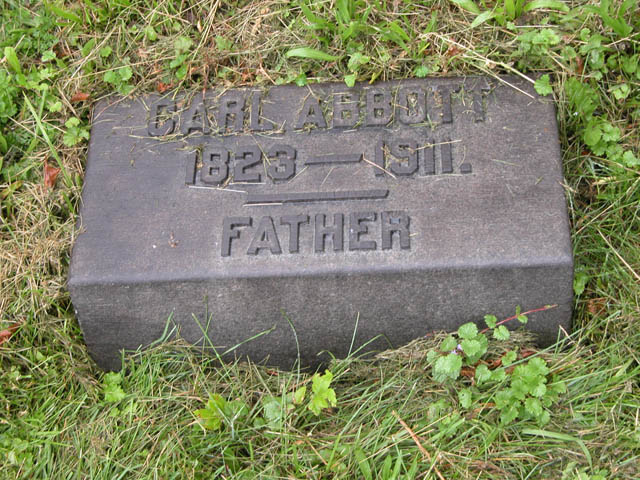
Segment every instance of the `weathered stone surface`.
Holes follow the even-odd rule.
[[[466,321],[480,321],[486,312],[507,317],[518,304],[524,309],[558,303],[558,307],[533,316],[528,325],[544,343],[555,339],[560,325],[568,329],[571,315],[572,259],[554,104],[537,96],[529,83],[516,78],[493,79],[475,78],[442,78],[356,86],[352,90],[340,84],[204,92],[189,97],[152,96],[133,100],[113,99],[100,103],[95,110],[77,239],[73,251],[68,287],[89,348],[101,367],[117,367],[118,351],[149,344],[161,335],[170,316],[186,340],[202,343],[202,325],[220,352],[291,368],[298,355],[305,366],[328,358],[327,351],[342,357],[378,336],[367,348],[381,349],[400,345],[432,330],[451,329]]]

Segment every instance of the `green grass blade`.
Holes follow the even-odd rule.
[[[522,10],[526,13],[527,12],[538,9],[551,9],[566,12],[570,10],[568,6],[562,2],[558,0],[533,0],[525,5]]]
[[[359,448],[354,451],[354,456],[357,463],[358,463],[358,467],[362,476],[366,480],[372,480],[373,476],[369,462],[366,456],[362,450]]]
[[[300,48],[295,48],[288,51],[285,56],[288,58],[295,57],[305,58],[314,60],[323,61],[337,61],[341,57],[334,56],[319,50],[308,47],[298,47]]]
[[[71,11],[62,8],[52,3],[48,2],[44,2],[46,8],[52,12],[52,13],[61,18],[80,24],[82,23],[82,19],[77,15]]]
[[[514,3],[514,0],[504,0],[504,7],[507,14],[507,18],[513,21],[516,17],[517,19],[516,11],[516,7]]]
[[[41,133],[48,145],[50,150],[51,155],[55,158],[58,166],[62,172],[66,183],[67,187],[71,187],[73,184],[72,180],[56,150],[43,125],[39,115],[38,115],[33,106],[26,95],[24,93],[24,99]]]
[[[522,432],[524,434],[537,436],[545,438],[549,438],[562,441],[569,442],[573,442],[577,443],[583,452],[590,466],[592,465],[592,459],[590,453],[585,444],[581,439],[565,434],[561,433],[538,429],[523,429]]]
[[[476,14],[480,14],[481,12],[478,6],[471,0],[450,0],[450,1],[458,6],[463,9]]]
[[[22,73],[21,66],[14,47],[6,46],[4,50],[5,59],[13,71],[18,74]]]
[[[475,18],[471,24],[471,28],[473,29],[491,19],[495,17],[495,13],[490,10],[486,10],[488,11],[483,12]]]

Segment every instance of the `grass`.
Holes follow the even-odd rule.
[[[1,478],[493,478],[634,479],[640,477],[640,174],[640,12],[634,1],[604,1],[530,2],[537,9],[509,1],[335,2],[126,0],[71,2],[0,0],[0,153],[0,332],[0,427]],[[323,81],[370,81],[430,75],[549,73],[557,104],[576,267],[574,334],[540,353],[523,333],[488,345],[493,357],[511,348],[534,350],[567,386],[543,427],[528,419],[502,425],[494,405],[498,386],[481,391],[469,408],[462,408],[458,394],[471,383],[467,377],[443,384],[433,380],[427,354],[442,342],[444,334],[418,340],[401,349],[384,353],[375,363],[350,358],[330,365],[338,405],[315,415],[302,404],[291,404],[286,395],[312,383],[310,376],[245,364],[219,366],[176,341],[126,358],[119,382],[112,383],[89,359],[65,286],[87,144],[84,135],[93,102],[112,92],[139,94],[171,87],[190,89]],[[223,419],[219,430],[204,430],[195,412],[204,407],[210,392],[246,405],[246,413]],[[44,162],[61,170],[53,187],[45,186]],[[330,54],[339,60],[313,60]]]

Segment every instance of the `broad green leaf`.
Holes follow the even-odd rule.
[[[120,373],[114,372],[110,372],[104,375],[103,382],[103,389],[104,399],[106,402],[115,403],[120,401],[126,397],[126,393],[122,389],[120,386],[122,379]]]
[[[622,100],[626,98],[630,94],[631,90],[630,86],[626,83],[622,83],[613,87],[611,90],[616,100]]]
[[[216,46],[218,50],[223,52],[232,50],[233,44],[233,42],[222,36],[218,35],[215,39]]]
[[[548,74],[544,74],[535,81],[534,87],[537,93],[543,96],[549,95],[554,92],[550,84],[550,78]]]
[[[354,457],[358,464],[358,467],[362,476],[366,480],[372,480],[373,477],[371,468],[368,460],[366,456],[360,448],[356,448],[354,452]]]
[[[556,382],[550,385],[549,388],[553,393],[558,394],[562,394],[566,393],[567,389],[566,384],[562,381],[556,381]]]
[[[306,394],[306,386],[302,386],[294,392],[293,397],[293,403],[297,405],[302,403]]]
[[[479,7],[471,0],[450,0],[450,1],[458,6],[463,9],[468,11],[479,15],[481,13]]]
[[[465,339],[461,341],[461,346],[464,353],[469,357],[473,357],[479,354],[482,350],[482,346],[478,340],[472,339]]]
[[[351,88],[352,87],[354,86],[356,81],[357,75],[356,73],[352,73],[344,76],[344,80],[346,85]]]
[[[156,41],[158,37],[157,33],[153,27],[152,25],[147,25],[144,30],[145,34],[146,37],[149,41],[154,42]]]
[[[312,391],[313,393],[310,401],[308,407],[315,415],[319,415],[322,409],[337,405],[337,401],[335,391],[330,386],[333,376],[329,370],[325,370],[324,375],[315,374],[312,378]]]
[[[507,424],[510,423],[517,418],[520,405],[520,402],[516,402],[504,410],[503,410],[500,416],[500,419],[503,424]]]
[[[527,369],[530,373],[535,375],[546,376],[549,372],[549,368],[548,368],[545,360],[540,357],[534,357],[528,361]]]
[[[120,78],[118,74],[115,70],[106,71],[103,78],[105,82],[114,84],[118,83]]]
[[[509,405],[513,402],[513,396],[511,390],[499,390],[496,394],[495,398],[496,408],[503,409]]]
[[[22,73],[21,66],[14,47],[6,46],[4,50],[4,55],[6,60],[8,64],[15,73],[20,74]]]
[[[179,55],[188,52],[194,42],[189,38],[184,36],[180,36],[175,40],[174,45],[174,49],[177,55]]]
[[[589,276],[584,272],[576,272],[573,283],[574,294],[579,297],[583,293],[586,286],[589,280]]]
[[[387,24],[387,27],[390,31],[394,33],[400,38],[406,42],[408,42],[411,40],[409,36],[399,24],[397,21],[392,21]]]
[[[226,401],[221,395],[217,394],[210,394],[209,397],[207,404],[207,408],[212,409],[217,409],[221,411],[224,409],[227,402]]]
[[[118,70],[118,73],[122,81],[126,81],[130,79],[131,78],[133,73],[131,67],[127,66],[124,66]]]
[[[434,366],[433,371],[435,380],[442,383],[448,379],[456,380],[459,376],[462,365],[462,359],[460,355],[452,354],[439,357]]]
[[[458,344],[457,340],[451,335],[450,335],[445,338],[440,346],[440,350],[444,352],[450,352],[456,348]]]
[[[222,424],[222,420],[220,416],[219,412],[214,412],[208,409],[199,409],[194,411],[195,415],[203,421],[201,423],[204,428],[211,430],[219,430]]]
[[[471,339],[476,337],[478,333],[477,327],[474,322],[469,322],[460,326],[457,333],[461,338],[466,339]]]
[[[489,369],[486,364],[481,364],[476,367],[475,374],[475,378],[478,385],[480,385],[490,380],[492,376],[492,372]]]
[[[363,55],[357,52],[350,56],[347,67],[351,72],[357,71],[360,66],[365,64],[370,61],[370,57]]]
[[[73,12],[62,8],[52,3],[44,1],[44,4],[46,9],[47,9],[57,16],[64,19],[72,21],[79,24],[82,23],[82,18]]]
[[[602,139],[607,142],[618,142],[621,138],[621,133],[619,128],[614,126],[608,122],[604,122],[602,125]]]
[[[520,400],[524,400],[529,394],[530,390],[528,385],[523,378],[515,378],[516,375],[513,375],[511,383],[510,391],[511,391],[513,397]]]
[[[96,42],[96,38],[92,38],[82,46],[81,53],[83,57],[88,57],[91,52],[95,46]],[[55,59],[55,55],[54,53],[54,57]]]
[[[472,402],[472,392],[470,389],[466,388],[459,391],[458,392],[458,396],[459,402],[462,408],[467,409],[471,408]]]
[[[430,68],[424,65],[418,65],[414,70],[414,75],[418,78],[423,78],[427,76],[430,72]]]
[[[297,86],[302,87],[307,85],[307,78],[305,73],[303,72],[302,72],[295,78],[294,82],[295,82]]]
[[[504,381],[506,377],[506,373],[504,369],[503,368],[499,368],[494,370],[493,370],[491,374],[491,380],[495,382],[500,382]]]
[[[340,21],[345,24],[349,23],[351,19],[353,5],[352,0],[336,0],[337,16]]]
[[[246,416],[248,412],[248,408],[245,402],[241,400],[234,400],[232,401],[226,402],[223,412],[227,418],[234,419],[241,418]]]
[[[276,428],[281,426],[283,422],[282,413],[282,407],[280,399],[270,396],[263,399],[262,403],[263,407],[264,417],[272,428]]]
[[[542,397],[546,394],[547,390],[546,384],[541,381],[536,384],[530,389],[530,394],[534,397]]]
[[[335,31],[335,23],[331,23],[320,17],[314,14],[304,3],[300,3],[300,7],[304,15],[311,24],[313,29],[321,30],[326,28],[330,31]]]
[[[527,12],[538,9],[551,9],[566,12],[570,11],[569,7],[562,2],[558,0],[533,0],[525,5],[522,10],[526,13]]]
[[[77,117],[71,117],[65,122],[65,126],[68,128],[76,127],[79,125],[80,121]]]
[[[505,10],[508,18],[512,20],[513,20],[518,17],[517,16],[516,7],[514,1],[515,0],[503,0]]]
[[[537,418],[539,426],[543,426],[550,422],[550,415],[549,411],[545,410],[544,410],[541,415]],[[592,477],[593,480],[599,480],[595,477]],[[605,480],[603,476],[601,480]]]
[[[307,47],[300,47],[289,50],[285,55],[288,58],[293,57],[297,57],[304,58],[321,61],[337,61],[340,57],[335,56],[331,55],[319,50]]]
[[[484,318],[486,324],[488,328],[495,328],[497,321],[497,317],[493,315],[485,315]]]
[[[497,15],[491,10],[487,10],[476,16],[476,17],[473,21],[469,27],[473,29],[491,19],[495,17]]]
[[[51,49],[44,52],[43,53],[41,59],[42,62],[47,62],[53,60],[55,60],[57,57],[55,53]]]
[[[626,150],[628,151],[625,151],[622,157],[623,163],[629,168],[634,168],[640,165],[640,159],[635,156],[631,150]]]
[[[432,364],[436,359],[440,357],[440,354],[435,350],[429,350],[427,353],[427,360],[429,364]]]
[[[502,361],[502,365],[506,367],[510,366],[516,359],[517,355],[515,351],[511,350],[512,351],[509,351],[503,355],[501,361]]]
[[[540,416],[543,412],[543,408],[541,402],[536,398],[527,398],[524,405],[525,406],[525,410],[533,416],[536,417]]]
[[[498,340],[505,341],[509,339],[510,337],[510,333],[508,329],[503,325],[501,325],[493,331],[493,337]]]

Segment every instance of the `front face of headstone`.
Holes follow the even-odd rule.
[[[341,84],[202,92],[189,96],[113,100],[96,106],[77,240],[73,250],[69,288],[88,346],[101,366],[117,367],[118,351],[149,344],[162,335],[169,317],[188,341],[201,344],[204,332],[219,352],[291,368],[298,355],[306,366],[328,358],[326,351],[342,357],[376,337],[367,349],[396,347],[433,330],[454,329],[463,322],[480,320],[484,314],[510,315],[517,304],[526,309],[557,303],[558,307],[537,315],[528,325],[545,343],[555,339],[560,325],[568,329],[571,315],[572,260],[554,105],[536,95],[531,85],[518,79],[446,78],[363,85],[350,89]]]

